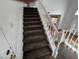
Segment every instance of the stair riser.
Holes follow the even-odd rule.
[[[36,42],[34,41],[38,42],[36,41],[46,40],[47,36],[46,38],[46,35],[38,35],[40,36],[36,36],[28,37],[24,37],[23,41],[24,43],[31,42]]]
[[[28,16],[29,15],[40,15],[37,13],[25,13],[23,14]]]
[[[28,48],[23,50],[27,52],[28,51],[29,51],[42,48],[48,46],[48,42],[46,40],[44,41],[39,41],[35,43],[35,41],[33,44],[33,42],[29,44],[26,44],[25,42],[24,47]]]
[[[29,29],[29,31],[34,30],[39,30],[43,28],[43,26],[39,26],[41,27],[34,27],[26,28],[25,26],[24,31],[28,31]]]
[[[35,17],[39,17],[39,15],[25,15],[22,17],[26,18]]]
[[[37,10],[24,10],[24,12],[37,12]]]
[[[41,45],[37,47],[29,48],[25,46],[23,46],[27,48],[25,49],[23,50],[27,52],[28,52],[32,51],[36,49],[42,48],[48,46],[47,44],[45,45],[44,43],[41,47]]]
[[[24,22],[33,21],[40,21],[40,19],[24,19]]]
[[[32,12],[25,12],[24,15],[40,15],[38,13]]]
[[[51,53],[49,52],[47,53],[43,53],[35,57],[32,56],[31,58],[31,56],[22,58],[25,59],[37,59],[44,56],[51,55]]]
[[[24,39],[23,43],[24,41],[24,44],[27,44],[35,42],[40,42],[46,40],[46,38],[37,38],[35,39]],[[25,43],[25,41],[26,41],[26,42]]]
[[[37,8],[24,8],[24,10],[32,10],[30,11],[35,10],[37,11]]]
[[[31,23],[27,23],[29,22],[25,23],[24,22],[24,26],[31,26],[34,25],[32,26],[37,25],[41,25],[41,22]]]
[[[43,56],[36,59],[55,59],[55,58],[51,56],[51,54],[48,54],[48,55]],[[58,58],[58,59],[60,59]],[[63,58],[63,59],[65,59]],[[56,58],[57,59],[57,58]]]
[[[28,33],[25,35],[24,33],[24,37],[29,37],[39,35],[41,35],[45,33],[37,32],[35,33]]]
[[[36,58],[34,59],[44,56],[52,54],[51,53],[49,47],[44,47],[39,49],[33,50],[31,53],[30,51],[25,54],[29,57],[26,59],[30,58],[28,59],[32,58]]]

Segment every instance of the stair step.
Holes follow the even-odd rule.
[[[24,12],[38,12],[37,9],[37,8],[32,9],[30,8],[24,8]]]
[[[42,27],[41,25],[37,25],[33,26],[24,26],[24,28],[31,28]]]
[[[35,32],[37,31],[33,32],[28,31],[28,34],[27,31],[25,34],[24,32],[24,37],[30,37],[38,35],[44,35],[46,34],[42,32],[44,31],[39,31]]]
[[[37,34],[36,36],[26,37],[25,37],[23,41],[25,42],[23,43],[28,43],[41,41],[46,40],[46,36],[44,35],[40,35],[38,36]]]
[[[39,33],[43,33],[45,31],[41,29],[38,30],[32,30],[24,31],[25,36],[27,34]]]
[[[37,32],[43,32],[43,29],[38,29],[40,30],[36,30],[26,31],[23,33],[27,34],[32,33],[30,34]]]
[[[40,21],[40,18],[24,18],[25,23],[27,21]]]
[[[24,12],[24,15],[28,15],[33,14],[34,15],[38,15],[38,12]]]
[[[45,34],[41,33],[43,34],[35,35],[37,34],[29,35],[31,34],[27,35],[24,35],[24,37],[26,40],[31,39],[33,39],[37,37],[39,38],[40,36],[45,39],[45,36],[47,38]]]
[[[45,41],[40,41],[27,44],[25,42],[24,47],[24,51],[28,51],[27,52],[32,50],[41,48],[47,46],[48,46],[48,44],[47,40]]]
[[[24,55],[25,57],[23,58],[30,59],[35,59],[46,55],[50,55],[51,53],[50,49],[48,48],[50,47],[44,47],[42,48],[28,52],[29,53],[25,52]]]
[[[28,15],[33,14],[37,15],[39,13],[37,12],[24,12],[24,15]]]
[[[24,20],[31,19],[40,19],[40,17],[32,17],[28,18],[24,18]]]
[[[42,24],[41,21],[28,21],[30,22],[26,22],[22,23],[24,24],[24,26],[36,25],[41,25]]]
[[[24,18],[24,20],[36,20],[41,18],[38,17],[32,17],[34,18],[31,17],[29,18]]]
[[[32,26],[24,26],[24,31],[29,30],[36,30],[43,29],[43,26],[41,25],[36,25]]]
[[[28,17],[26,18],[33,17],[39,17],[39,15],[33,15],[29,14],[31,15],[23,15],[24,18]]]
[[[39,12],[23,12],[27,14],[32,13],[36,13],[37,14]]]
[[[24,34],[24,37],[29,37],[37,35],[42,35],[43,34],[44,36],[44,30],[33,30],[31,31],[26,31],[22,34]]]
[[[40,17],[34,16],[30,15],[32,16],[27,17],[27,16],[23,18],[26,19],[40,19]]]
[[[43,56],[36,59],[53,59],[55,58],[51,55],[47,55]]]
[[[24,10],[37,10],[37,8],[29,7],[24,7]]]

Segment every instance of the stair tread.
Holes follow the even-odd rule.
[[[32,9],[34,10],[28,9],[24,9],[24,12],[38,12],[37,9]]]
[[[41,35],[37,36],[39,35],[28,37],[24,38],[26,39],[30,39],[28,40],[33,39],[40,38],[41,39],[46,38],[46,35],[42,35],[44,34]]]
[[[29,22],[24,22],[24,24],[27,23],[38,23],[42,21],[27,21]]]
[[[43,29],[43,25],[37,24],[39,25],[28,25],[23,27],[24,31],[25,31],[28,30],[26,31],[31,30],[38,30]]]
[[[41,35],[37,36],[39,35],[35,36],[29,37],[24,38],[24,43],[36,42],[46,40],[46,37],[43,35]]]
[[[43,25],[33,25],[31,26],[24,26],[24,28],[30,28],[37,27],[41,27]]]
[[[23,12],[26,13],[39,13],[37,12]]]
[[[45,55],[45,56],[37,58],[38,59],[53,59],[55,58],[51,55]]]
[[[44,47],[36,50],[30,51],[28,54],[27,52],[25,53],[24,54],[26,58],[26,59],[30,58],[30,59],[34,58],[38,58],[43,56],[51,54],[49,47]]]
[[[32,9],[30,10],[36,9],[37,11],[37,8],[31,7],[24,7],[24,11],[26,9]]]
[[[43,30],[41,29],[37,30],[32,30],[28,31],[30,30],[23,32],[26,34],[30,33],[34,33],[43,32]]]
[[[24,51],[27,51],[40,48],[47,46],[48,46],[48,44],[47,39],[46,41],[42,41],[38,42],[40,41],[36,42],[35,42],[27,44],[24,45]]]
[[[41,25],[41,21],[30,21],[22,23],[25,25],[23,26],[34,25]]]
[[[29,22],[34,21],[40,21],[40,18],[36,19],[32,19],[30,18],[28,19],[24,19],[24,22],[28,22],[31,21]]]
[[[35,15],[29,14],[31,15],[23,15],[24,18],[36,17],[39,17],[39,13],[38,15],[33,14]]]
[[[29,18],[24,18],[24,20],[31,19],[41,19],[37,17],[31,17]]]
[[[44,30],[40,30],[42,29],[38,30],[30,30],[26,31],[22,34],[24,34],[24,37],[30,37],[38,35],[38,36],[43,34],[44,35],[45,35]]]
[[[24,8],[24,10],[37,10],[37,8]]]
[[[29,12],[27,11],[34,12],[38,12],[37,9],[38,8],[24,8],[24,12]]]
[[[37,12],[25,12],[25,14],[29,14],[30,13],[35,14],[33,13],[38,14],[38,12]]]
[[[29,14],[31,15],[23,15],[26,17],[37,17],[38,16],[39,18],[39,14],[37,15],[33,15]]]

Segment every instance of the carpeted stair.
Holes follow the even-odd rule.
[[[23,43],[24,43],[23,46],[23,53],[24,51],[23,55],[23,59],[53,59],[53,57],[51,55],[51,51],[49,47],[49,44],[47,40],[47,36],[45,34],[41,20],[38,12],[37,8],[28,7],[24,7],[24,14],[23,18],[24,16],[23,23],[24,25],[23,30],[24,28],[23,36],[24,34]]]

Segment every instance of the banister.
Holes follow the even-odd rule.
[[[57,42],[58,41],[59,33],[54,23],[52,22],[52,18],[49,15],[47,11],[42,3],[42,0],[38,0],[38,2],[36,6],[37,6],[39,13],[41,17],[41,20],[44,26],[44,29],[45,29],[48,39],[49,42],[52,50],[52,56],[54,56],[55,57],[58,46],[58,44],[57,44],[57,46],[56,45],[55,42]],[[59,43],[59,42],[58,43]]]
[[[48,13],[45,8],[41,1],[43,0],[39,0],[40,4],[40,6],[41,4],[48,17],[50,21],[51,23],[52,21],[52,20],[50,16],[49,17]],[[53,26],[58,33],[58,31],[56,27],[52,22],[51,25],[52,26]]]
[[[56,27],[54,23],[52,23],[52,18],[49,15],[42,2],[43,0],[38,0],[38,6],[37,7],[38,7],[38,10],[39,10],[42,20],[43,23],[45,22],[45,24],[43,24],[45,26],[44,28],[46,31],[47,33],[50,32],[50,35],[48,34],[47,35],[49,38],[48,39],[51,42],[50,45],[53,45],[51,47],[53,51],[52,53],[55,58],[57,55],[58,54],[58,50],[60,47],[59,46],[60,46],[60,44],[63,42],[65,43],[65,41],[67,41],[67,40],[65,40],[65,38],[64,38],[65,36],[64,36],[64,32],[67,31],[67,32],[72,32],[73,30],[71,31],[71,30],[62,30],[62,33],[61,33],[62,35],[61,35],[61,38],[58,38],[60,36],[60,33]],[[55,46],[55,43],[56,41],[54,41],[54,38],[56,40],[57,39],[57,42],[59,40],[58,44],[57,44],[57,46]],[[57,32],[57,36],[56,35],[54,36],[54,35],[52,35],[52,34],[55,33],[55,31]],[[67,39],[70,37],[70,33],[69,33],[69,36],[67,37]],[[56,49],[55,48],[52,48],[54,46],[56,47]],[[45,29],[45,27],[48,28],[48,30],[47,29]],[[54,31],[53,31],[52,27],[54,28]],[[44,16],[46,16],[45,19],[44,19]],[[41,12],[41,11],[43,11]],[[45,20],[45,19],[47,19]],[[55,37],[56,36],[56,38]],[[51,38],[51,37],[53,37]],[[43,14],[44,13],[44,14]],[[43,21],[44,20],[44,21]],[[53,32],[53,33],[52,32]],[[52,33],[52,34],[51,34]],[[51,35],[51,36],[50,36]],[[54,50],[53,49],[54,49]],[[54,53],[53,53],[54,52]]]

